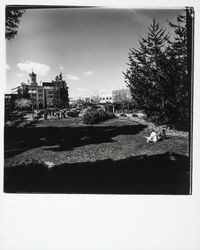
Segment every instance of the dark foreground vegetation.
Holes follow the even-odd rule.
[[[49,168],[41,163],[34,163],[26,165],[18,165],[14,167],[5,168],[4,177],[4,192],[18,192],[27,193],[31,192],[36,193],[40,192],[45,193],[77,193],[100,194],[189,194],[190,190],[189,172],[190,174],[189,163],[189,157],[176,154],[166,153],[166,154],[147,156],[144,155],[116,161],[108,159],[103,161],[63,164]]]
[[[189,194],[190,190],[190,165],[188,153],[188,141],[186,137],[170,136],[165,140],[157,143],[146,143],[144,135],[150,134],[147,126],[128,120],[111,119],[96,125],[86,125],[80,124],[81,119],[77,117],[66,120],[49,120],[40,122],[35,125],[37,127],[18,127],[5,129],[5,157],[4,180],[4,191],[14,193],[77,193],[100,194]]]

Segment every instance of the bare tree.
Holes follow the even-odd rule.
[[[113,102],[117,104],[121,104],[122,106],[123,113],[124,113],[124,109],[127,108],[129,109],[131,104],[132,104],[132,100],[131,95],[129,89],[120,89],[122,90],[113,91]]]

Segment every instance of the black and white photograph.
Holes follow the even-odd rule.
[[[192,195],[193,103],[193,69],[194,19],[195,13],[193,7],[167,8],[122,8],[90,6],[65,6],[7,5],[5,11],[6,69],[6,79],[4,99],[4,193],[49,194],[92,194],[155,195]]]

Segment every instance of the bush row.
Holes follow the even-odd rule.
[[[88,112],[84,114],[83,119],[83,123],[86,124],[91,125],[89,124],[94,124],[110,119],[115,117],[116,116],[112,113],[109,113],[103,110],[93,110],[89,111],[86,111]]]
[[[75,110],[70,110],[72,111],[69,111],[66,113],[68,117],[78,117],[79,115],[79,111]]]

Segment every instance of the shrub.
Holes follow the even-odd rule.
[[[19,113],[15,113],[5,114],[5,122],[9,122],[9,125],[16,126],[25,120],[24,115],[24,113],[22,112],[17,112]]]
[[[112,113],[109,113],[103,110],[93,110],[91,111],[87,111],[86,114],[83,115],[83,123],[86,124],[91,125],[89,124],[94,124],[110,119],[115,117],[116,116]]]
[[[132,112],[132,110],[124,110],[124,113],[129,114],[133,113]]]
[[[172,124],[171,119],[171,117],[170,116],[165,114],[166,113],[162,113],[158,111],[152,111],[152,112],[147,114],[147,119],[145,120],[155,123],[156,125],[171,124]]]
[[[80,112],[76,110],[72,110],[67,112],[67,116],[72,117],[78,117],[79,113]]]
[[[123,117],[127,117],[127,115],[123,113],[122,113],[118,116]]]

